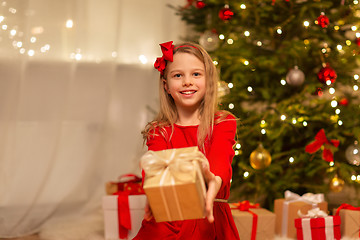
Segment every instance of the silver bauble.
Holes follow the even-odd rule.
[[[303,84],[305,79],[305,76],[303,72],[299,69],[298,70],[298,66],[296,66],[288,72],[286,76],[286,82],[290,85],[295,86],[299,86]]]
[[[353,165],[359,166],[360,164],[360,146],[356,140],[354,143],[355,144],[350,145],[345,151],[345,156],[348,162]]]
[[[219,45],[219,39],[218,35],[213,32],[209,30],[207,30],[200,36],[199,41],[200,45],[206,50],[209,51],[213,51],[217,49]]]

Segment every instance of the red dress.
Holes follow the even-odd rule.
[[[143,220],[142,226],[134,240],[184,240],[188,239],[205,240],[227,240],[240,239],[228,204],[221,202],[214,202],[213,214],[215,219],[213,223],[209,223],[207,218],[201,219],[166,222],[157,223],[153,218],[149,221]],[[222,185],[218,193],[216,198],[221,199],[228,199],[230,192],[230,182],[232,175],[231,163],[234,156],[234,152],[233,148],[236,129],[236,122],[233,116],[229,115],[227,119],[215,125],[213,130],[213,134],[210,142],[205,142],[205,153],[210,165],[210,171],[216,175],[222,177]],[[175,124],[173,134],[169,142],[168,139],[171,134],[171,127],[165,127],[167,138],[165,138],[157,131],[157,136],[150,138],[147,142],[148,149],[153,151],[175,148],[180,148],[193,146],[197,146],[197,132],[198,126],[181,126]]]

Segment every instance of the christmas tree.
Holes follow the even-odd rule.
[[[239,118],[237,142],[235,149],[236,155],[233,162],[233,171],[232,194],[238,199],[259,202],[265,207],[272,208],[274,199],[283,197],[285,189],[300,194],[307,192],[318,193],[339,192],[346,186],[357,189],[360,185],[360,149],[358,143],[360,136],[360,93],[359,87],[360,19],[360,6],[357,1],[339,0],[328,1],[320,0],[236,0],[229,1],[219,0],[188,0],[184,6],[170,6],[191,28],[191,32],[183,39],[200,43],[211,55],[220,73],[221,80],[219,88],[221,108],[231,111]]]

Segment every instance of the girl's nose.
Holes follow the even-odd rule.
[[[193,81],[191,77],[184,77],[183,80],[183,86],[192,86],[193,85]]]

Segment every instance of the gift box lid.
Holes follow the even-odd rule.
[[[142,195],[129,195],[129,206],[130,210],[140,209],[144,209],[147,200],[145,194],[140,194]],[[102,208],[105,210],[117,210],[118,208],[118,195],[106,195],[108,196],[103,196],[102,201]]]
[[[321,217],[317,218],[311,218],[310,220],[310,224],[311,228],[321,228],[325,227],[325,218]],[[339,226],[341,222],[341,220],[339,216],[328,216],[327,218],[331,217],[332,219],[333,217],[333,225],[331,226]],[[299,218],[295,219],[295,227],[298,228],[302,228],[302,219],[305,219],[303,218]]]

